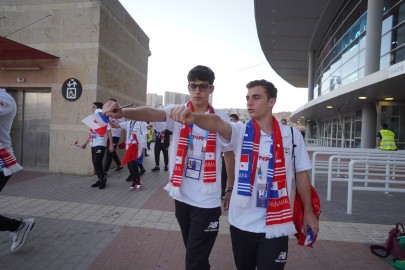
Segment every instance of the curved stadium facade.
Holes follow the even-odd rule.
[[[376,135],[383,123],[388,124],[390,130],[394,131],[399,150],[405,148],[405,0],[308,0],[304,1],[296,0],[279,1],[275,0],[255,0],[255,15],[258,34],[262,49],[270,65],[279,75],[293,86],[308,88],[308,102],[293,113],[291,119],[306,125],[306,141],[332,147],[367,148],[374,148]]]

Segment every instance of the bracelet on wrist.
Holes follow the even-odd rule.
[[[226,189],[225,193],[232,192],[233,190],[233,188],[230,188]]]

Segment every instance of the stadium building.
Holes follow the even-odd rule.
[[[270,0],[255,0],[255,14],[258,34],[262,49],[271,67],[285,80],[294,86],[308,88],[308,102],[296,110],[291,117],[293,121],[305,123],[307,141],[321,145],[335,147],[362,148],[374,148],[376,135],[383,123],[388,124],[390,130],[395,131],[395,138],[400,149],[404,149],[405,143],[405,0],[305,0],[288,0],[284,1]]]

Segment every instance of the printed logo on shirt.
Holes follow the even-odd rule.
[[[280,252],[279,256],[278,257],[275,261],[276,262],[281,263],[285,263],[287,259],[287,252]]]
[[[210,223],[206,229],[205,228],[204,232],[209,232],[218,231],[219,229],[218,224],[219,226],[219,222],[215,221],[217,222],[210,222]]]
[[[284,151],[285,149],[285,155],[290,155],[291,153],[291,149],[290,148],[286,148],[285,146]]]
[[[192,135],[193,139],[198,140],[203,140],[206,138],[204,136],[198,135],[193,135],[193,137]]]

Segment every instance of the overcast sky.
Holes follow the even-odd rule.
[[[187,93],[187,72],[196,65],[206,65],[213,69],[216,75],[213,102],[213,106],[217,108],[245,108],[246,85],[249,81],[257,79],[265,79],[273,83],[278,90],[278,99],[273,112],[293,111],[307,102],[307,90],[302,88],[295,88],[279,77],[270,67],[261,49],[257,34],[254,15],[254,0],[206,0],[202,1],[190,0],[119,0],[150,39],[150,49],[152,53],[149,59],[147,92],[163,95],[165,91]]]

